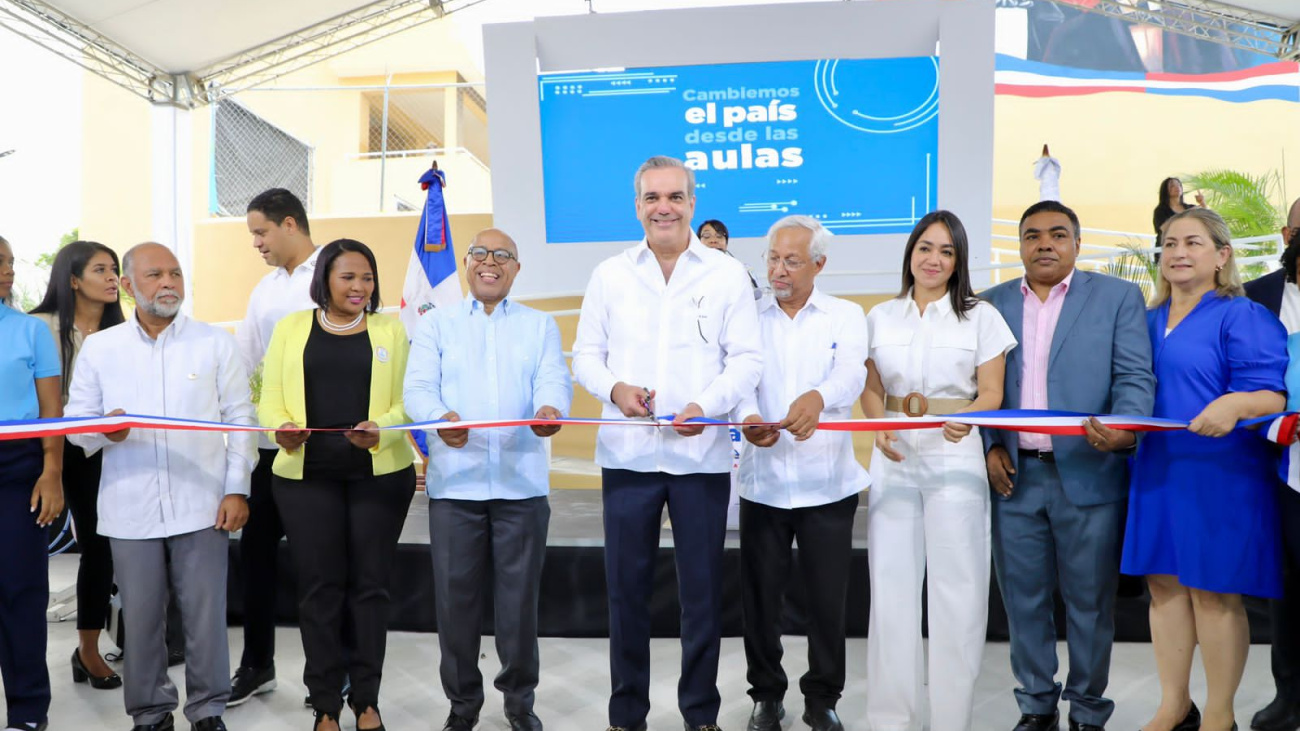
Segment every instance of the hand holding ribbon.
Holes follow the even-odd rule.
[[[742,434],[751,444],[761,448],[767,448],[776,444],[780,437],[780,427],[766,423],[761,416],[755,414],[745,417],[743,421],[746,426],[742,427]]]
[[[469,431],[466,429],[441,429],[436,432],[444,443],[451,448],[458,449],[462,448],[468,443]],[[442,419],[448,422],[457,422],[462,421],[456,412],[452,411],[444,415]]]
[[[534,418],[540,420],[554,421],[563,418],[561,413],[557,409],[552,406],[544,405],[537,412]],[[558,424],[541,425],[539,424],[530,427],[534,434],[540,437],[544,438],[552,436],[560,431],[562,425]]]

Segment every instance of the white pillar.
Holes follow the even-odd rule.
[[[193,311],[195,273],[193,269],[193,248],[192,167],[192,120],[190,111],[166,104],[157,104],[151,107],[152,236],[154,240],[171,248],[179,260],[186,282],[186,294],[183,311],[191,315]]]

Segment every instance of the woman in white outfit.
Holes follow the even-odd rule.
[[[923,713],[920,700],[926,680],[921,631],[922,581],[928,575],[930,729],[937,731],[963,731],[971,727],[972,697],[985,639],[990,574],[989,493],[985,461],[978,429],[948,422],[943,428],[877,432],[868,513],[868,556],[872,599],[869,619],[867,713],[869,727],[875,731],[921,729]],[[907,240],[900,296],[876,306],[868,315],[870,338],[867,384],[860,401],[867,417],[958,413],[998,408],[1002,401],[1005,356],[1017,343],[997,310],[974,297],[969,277],[967,236],[959,219],[948,211],[934,211],[920,220]]]

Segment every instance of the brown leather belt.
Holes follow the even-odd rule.
[[[902,397],[887,395],[885,399],[885,407],[887,411],[897,412],[913,418],[925,415],[946,415],[954,413],[971,405],[974,400],[951,398],[940,398],[930,399],[917,392],[913,392]]]

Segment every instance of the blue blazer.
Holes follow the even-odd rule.
[[[1265,276],[1246,282],[1244,286],[1246,295],[1250,299],[1264,306],[1276,316],[1280,316],[1280,309],[1284,294],[1286,280],[1284,270],[1278,270]]]
[[[1102,414],[1152,415],[1155,389],[1145,303],[1137,285],[1111,276],[1076,270],[1051,341],[1047,379],[1049,409]],[[1126,500],[1129,483],[1126,455],[1096,451],[1083,437],[1052,436],[1052,444],[1066,497],[1076,506],[1091,506]],[[1024,302],[1020,278],[993,287],[980,295],[1001,313],[1018,341],[1022,341]],[[1003,409],[1021,409],[1023,346],[1007,354]],[[982,431],[986,451],[996,444],[1006,448],[1014,463],[1018,464],[1018,433],[989,429]]]

